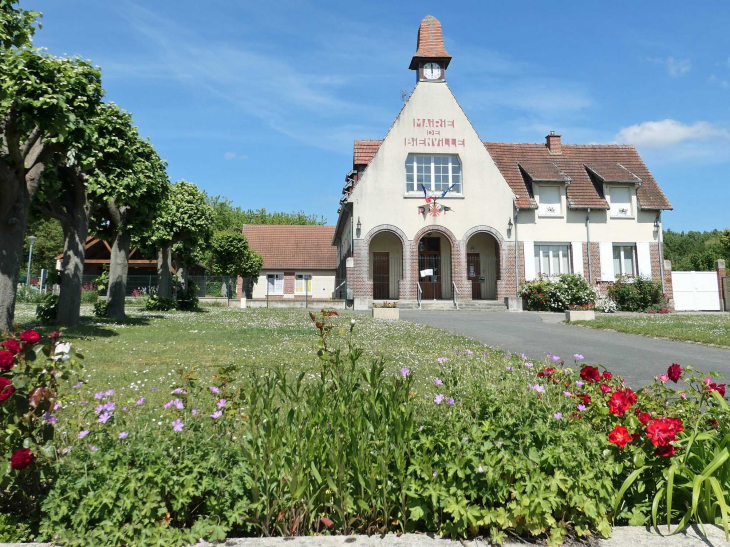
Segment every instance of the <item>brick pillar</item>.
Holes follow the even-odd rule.
[[[466,253],[467,241],[457,241],[452,248],[452,279],[456,284],[459,294],[459,300],[472,300],[472,288],[467,276]]]
[[[670,260],[664,260],[664,287],[666,298],[668,302],[668,307],[670,310],[674,310],[673,287],[672,282],[672,265]]]
[[[354,297],[354,305],[355,309],[368,309],[372,298],[372,283],[369,279],[369,256],[367,244],[363,239],[355,239],[353,248],[354,270],[352,285]],[[348,286],[349,284],[349,276],[348,278]]]
[[[725,305],[723,291],[723,279],[726,275],[726,270],[725,261],[722,259],[718,259],[716,262],[716,270],[717,274],[719,295],[720,303],[720,310],[725,310]]]
[[[515,281],[515,246],[514,242],[503,242],[500,260],[501,278],[497,283],[497,299],[501,300],[506,297],[513,297],[517,295],[517,286],[525,283],[525,272],[524,267],[525,263],[524,246],[522,242],[519,243],[519,280]]]

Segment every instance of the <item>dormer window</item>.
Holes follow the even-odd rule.
[[[538,190],[538,213],[540,217],[562,216],[562,209],[561,188],[557,186],[540,186]]]
[[[406,193],[423,193],[422,185],[429,193],[441,193],[451,188],[449,195],[462,194],[462,184],[461,165],[457,155],[439,155],[435,156],[415,154],[409,154],[406,161]]]
[[[609,188],[609,195],[611,210],[611,217],[616,218],[633,218],[631,188],[623,186],[614,186]]]

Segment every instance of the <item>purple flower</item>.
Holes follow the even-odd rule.
[[[482,356],[487,357],[489,357],[489,353],[488,352],[484,352],[483,351]]]
[[[151,389],[152,392],[157,392],[157,389],[153,387]]]
[[[172,392],[172,394],[178,394],[183,393],[183,389],[181,387],[174,389]]]
[[[527,356],[523,353],[520,353],[520,355],[521,359],[526,360],[527,360]]]
[[[562,418],[562,414],[559,412],[553,414],[554,418],[554,419],[559,420]]]
[[[513,367],[509,366],[507,366],[506,369],[508,371],[512,371],[513,369]]]
[[[457,354],[461,354],[460,353],[458,349],[455,349],[455,353]]]
[[[551,356],[551,360],[555,362],[560,361],[561,358],[559,356],[553,355]]]
[[[443,385],[443,384],[442,380],[437,377],[434,378],[434,383],[437,385]]]
[[[410,373],[409,369],[405,368],[401,368],[400,371],[403,377],[404,378],[408,377]]]
[[[444,357],[439,357],[437,360],[438,363],[442,365],[447,362],[448,362],[448,358]]]
[[[98,405],[95,409],[95,413],[99,414],[103,411],[105,410],[105,406],[107,405]]]
[[[572,393],[567,391],[563,391],[564,396],[569,397],[573,396],[572,395]]]
[[[471,350],[467,349],[465,350],[465,354],[469,355],[473,355],[473,352]]]
[[[582,387],[584,384],[585,383],[579,380],[578,379],[575,383],[576,386],[578,387]]]
[[[478,473],[483,473],[483,467],[480,465],[477,470]]]
[[[124,407],[122,407],[123,412],[124,411],[128,411],[128,409],[125,405]]]
[[[194,407],[191,412],[192,416],[196,416],[197,414],[197,407]]]
[[[85,437],[89,434],[89,430],[81,430],[83,431],[79,432],[78,437],[79,438],[81,439]]]
[[[442,404],[441,403],[444,399],[445,398],[443,394],[438,394],[434,399],[434,403],[438,405]]]
[[[123,439],[127,438],[128,434],[128,432],[123,432],[125,431],[121,432],[120,432],[118,436],[119,439]]]
[[[43,416],[44,420],[46,424],[54,424],[58,422],[58,418],[54,416],[50,413],[45,413]]]
[[[80,388],[83,384],[83,382],[80,382],[75,385],[71,387],[73,388],[71,389],[76,389]]]
[[[544,391],[545,391],[543,386],[538,384],[536,384],[531,386],[530,387],[530,388],[540,393],[544,393]]]
[[[88,447],[90,451],[94,452],[98,451],[98,448],[93,445],[89,444]]]
[[[140,406],[145,403],[145,398],[143,397],[136,401],[136,406]]]
[[[222,400],[219,400],[216,406],[220,409],[226,407],[226,400],[224,399],[220,399]]]
[[[109,411],[113,411],[115,408],[115,403],[111,402],[107,403],[108,404],[103,405],[105,410]]]
[[[105,396],[109,397],[114,395],[114,390],[109,390],[104,393]]]
[[[446,401],[447,404],[451,406],[453,406],[455,403],[453,398],[448,398]]]
[[[56,402],[53,408],[53,410],[59,410],[61,408],[61,404],[58,402]]]
[[[183,429],[184,425],[182,421],[178,419],[173,422],[172,421],[173,430],[176,432],[181,432]]]
[[[88,405],[88,401],[83,401],[79,404],[82,406],[84,406]]]
[[[434,479],[437,475],[437,473],[435,470],[432,475]]]
[[[112,415],[110,413],[106,412],[105,412],[99,416],[98,421],[99,423],[104,424],[110,419]]]
[[[578,411],[582,412],[586,410],[586,408],[584,404],[580,404],[576,407]]]
[[[211,414],[210,417],[215,420],[216,419],[220,418],[222,415],[222,411],[218,410]]]
[[[528,362],[524,364],[525,367],[530,369],[533,368],[533,364]]]
[[[210,388],[211,393],[216,394],[218,394],[220,390],[219,389],[218,387],[214,386],[210,386],[209,390]]]
[[[576,353],[575,355],[574,353],[574,358],[579,361],[584,359],[584,356],[580,354]]]
[[[183,403],[178,399],[177,398],[170,401],[164,405],[164,408],[167,409],[173,407],[173,406],[179,410],[182,410],[184,407]]]
[[[94,396],[95,399],[98,400],[102,399],[104,395],[104,393],[102,392],[97,392]]]
[[[507,359],[511,358],[511,354],[507,353],[506,353],[502,355],[503,358],[507,358]]]

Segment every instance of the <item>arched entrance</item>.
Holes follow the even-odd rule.
[[[436,231],[425,232],[416,242],[418,255],[418,282],[420,286],[422,299],[427,300],[452,299],[452,247],[450,239],[443,233]]]
[[[369,268],[368,277],[372,284],[372,300],[395,300],[400,298],[400,282],[403,277],[403,245],[401,240],[395,233],[388,231],[380,231],[371,238],[369,245]]]
[[[477,232],[470,236],[466,245],[466,255],[467,279],[471,285],[471,300],[497,300],[497,282],[500,278],[500,246],[498,241],[492,234],[485,232]]]

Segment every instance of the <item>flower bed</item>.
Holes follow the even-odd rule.
[[[716,521],[723,513],[730,466],[726,444],[728,409],[723,399],[724,385],[691,369],[673,364],[651,387],[634,393],[621,379],[575,355],[569,365],[554,354],[541,364],[516,355],[490,355],[461,347],[437,359],[437,372],[424,379],[406,361],[393,366],[380,360],[367,361],[353,343],[354,323],[329,312],[312,318],[319,338],[316,374],[229,365],[210,376],[191,368],[166,382],[164,404],[152,402],[164,385],[88,390],[70,371],[72,350],[54,338],[42,349],[32,335],[0,355],[1,376],[13,382],[35,369],[63,382],[52,389],[47,408],[34,412],[30,422],[41,434],[3,439],[7,465],[2,482],[8,502],[0,504],[0,540],[52,538],[65,545],[184,544],[239,535],[283,535],[321,533],[427,531],[456,536],[483,534],[500,543],[509,534],[541,537],[556,545],[571,536],[609,535],[611,523],[645,524],[660,516],[664,522]],[[17,386],[14,395],[0,403],[6,425],[33,392]]]
[[[573,274],[564,274],[557,277],[543,278],[528,282],[523,285],[520,292],[523,299],[527,304],[527,309],[534,311],[563,311],[575,306],[594,305],[596,298],[596,294],[581,275]]]

